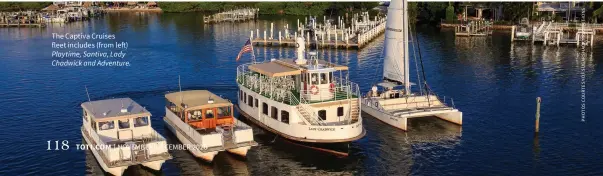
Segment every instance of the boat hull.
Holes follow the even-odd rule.
[[[231,149],[227,149],[228,152],[244,157],[246,157],[246,155],[248,151],[251,147],[252,146],[245,146],[247,147],[242,147]]]
[[[187,147],[187,150],[192,153],[195,157],[200,158],[207,162],[212,162],[214,158],[218,153],[220,151],[213,151],[207,152],[201,151],[201,150],[194,147]],[[181,133],[173,127],[167,120],[169,120],[164,117],[164,119],[166,126],[178,139],[184,146],[193,146],[194,144],[190,141],[189,141],[187,137],[183,136],[186,135]]]
[[[462,125],[462,113],[456,109],[444,109],[427,111],[412,113],[406,113],[399,115],[394,115],[383,111],[378,109],[378,105],[372,104],[376,101],[367,101],[366,100],[362,102],[362,111],[379,120],[385,123],[402,130],[408,131],[408,118],[414,118],[435,116],[441,119],[458,125]]]
[[[307,140],[296,140],[296,138],[287,135],[279,132],[265,125],[243,111],[237,106],[235,107],[239,113],[248,121],[273,134],[279,135],[284,138],[286,142],[303,147],[327,153],[338,156],[344,156],[342,157],[348,156],[349,150],[349,145],[353,140],[341,142],[307,142]],[[363,137],[366,133],[364,128],[359,138]]]

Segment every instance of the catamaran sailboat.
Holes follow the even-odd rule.
[[[297,47],[297,56],[296,60],[288,59],[275,59],[265,62],[254,62],[238,66],[236,80],[239,88],[238,103],[239,112],[252,122],[264,129],[303,146],[341,156],[347,156],[350,142],[359,139],[365,135],[360,112],[360,93],[357,84],[348,80],[344,72],[348,70],[347,66],[337,65],[317,58],[315,51],[306,53],[304,39],[300,37],[296,39]],[[310,59],[305,60],[307,53]]]
[[[147,110],[129,98],[120,98],[118,99],[112,99],[86,102],[81,104],[83,111],[83,124],[81,128],[83,137],[100,165],[105,171],[114,175],[119,176],[130,166],[140,164],[155,170],[160,170],[163,163],[172,158],[167,149],[167,144],[165,139],[151,127],[150,114]]]
[[[233,113],[233,104],[228,100],[222,98],[206,90],[192,90],[170,93],[165,95],[166,101],[166,115],[164,119],[168,129],[182,142],[187,149],[197,157],[201,158],[206,161],[211,162],[217,153],[224,150],[245,157],[249,149],[257,144],[254,140],[252,128],[244,123],[234,118]]]
[[[452,106],[448,105],[445,100],[432,93],[425,81],[422,91],[415,93],[411,92],[411,84],[409,80],[409,39],[408,16],[407,12],[408,4],[406,0],[392,0],[388,8],[385,37],[385,46],[383,74],[383,82],[376,85],[365,95],[362,101],[362,110],[372,116],[390,125],[403,130],[408,130],[408,119],[413,118],[431,116],[435,116],[453,123],[462,125],[462,112],[454,108],[454,104],[451,99]]]

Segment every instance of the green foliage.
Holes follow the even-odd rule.
[[[0,2],[0,11],[17,11],[36,10],[40,10],[50,5],[53,2]]]
[[[411,24],[415,24],[417,21],[417,17],[419,13],[418,4],[418,2],[409,2],[408,5],[408,9],[409,23]]]
[[[594,18],[603,18],[603,4],[601,7],[594,11],[593,10],[593,14],[592,14]]]
[[[284,13],[285,5],[284,3],[278,2],[260,2],[254,5],[256,6],[254,7],[259,8],[259,13],[262,14],[280,14]]]
[[[533,2],[505,2],[507,3],[503,3],[503,5],[504,19],[508,21],[518,21],[522,18],[527,17],[531,8],[532,8]]]
[[[202,11],[209,12],[233,9],[243,7],[255,7],[260,9],[259,14],[275,14],[298,15],[322,15],[329,10],[339,12],[350,12],[371,9],[378,6],[378,2],[303,2],[159,2],[158,5],[166,12],[179,12]]]
[[[454,10],[454,6],[450,5],[446,8],[446,21],[449,23],[453,22],[456,18],[455,12]]]

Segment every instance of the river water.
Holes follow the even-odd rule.
[[[225,153],[219,154],[212,165],[196,159],[187,151],[171,151],[174,159],[167,161],[159,173],[142,167],[132,167],[126,171],[126,175],[407,175],[603,175],[602,125],[603,103],[603,48],[600,44],[592,49],[581,49],[574,46],[548,47],[510,42],[509,32],[497,32],[489,38],[455,38],[452,31],[418,25],[418,35],[427,79],[432,89],[440,95],[454,98],[454,105],[464,113],[463,127],[458,126],[432,118],[412,119],[410,132],[404,132],[388,126],[367,115],[363,115],[367,136],[351,144],[350,157],[339,158],[295,146],[258,128],[254,128],[255,138],[261,144],[250,151],[247,158],[241,158]],[[263,17],[255,22],[202,25],[202,14],[192,13],[173,14],[137,13],[113,13],[101,18],[86,22],[51,26],[42,29],[16,28],[0,28],[0,120],[0,175],[103,175],[102,170],[90,152],[75,149],[75,144],[81,144],[81,103],[87,100],[85,85],[93,100],[120,97],[129,97],[146,107],[152,114],[152,126],[166,137],[170,143],[178,143],[174,136],[163,127],[164,93],[178,89],[178,74],[183,90],[206,89],[236,101],[235,66],[249,61],[248,54],[236,63],[235,57],[253,29],[268,29],[272,21],[279,30],[285,23],[295,27],[296,17]],[[127,56],[121,61],[130,61],[131,67],[54,67],[52,63],[52,33],[68,33],[101,33],[114,34],[117,41],[128,42]],[[381,78],[382,60],[381,55],[384,37],[379,37],[362,50],[319,50],[321,58],[349,66],[351,79],[359,84],[363,92]],[[258,60],[277,58],[294,57],[294,49],[288,48],[255,47],[255,54]],[[539,95],[543,99],[539,136],[534,135],[535,100]],[[68,141],[70,148],[66,150],[48,150],[48,141]],[[417,75],[414,58],[411,62],[411,79],[416,83]]]

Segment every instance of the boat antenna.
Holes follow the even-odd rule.
[[[86,85],[85,84],[85,88],[87,96],[89,103],[91,101],[88,90]]]
[[[181,104],[183,104],[183,98],[182,94],[181,81],[180,75],[178,75],[178,83],[180,96]]]
[[[87,93],[88,102],[90,102],[92,104],[88,90],[86,85],[85,84],[86,95]],[[90,109],[93,114],[94,111],[94,106],[91,106],[91,109]]]

